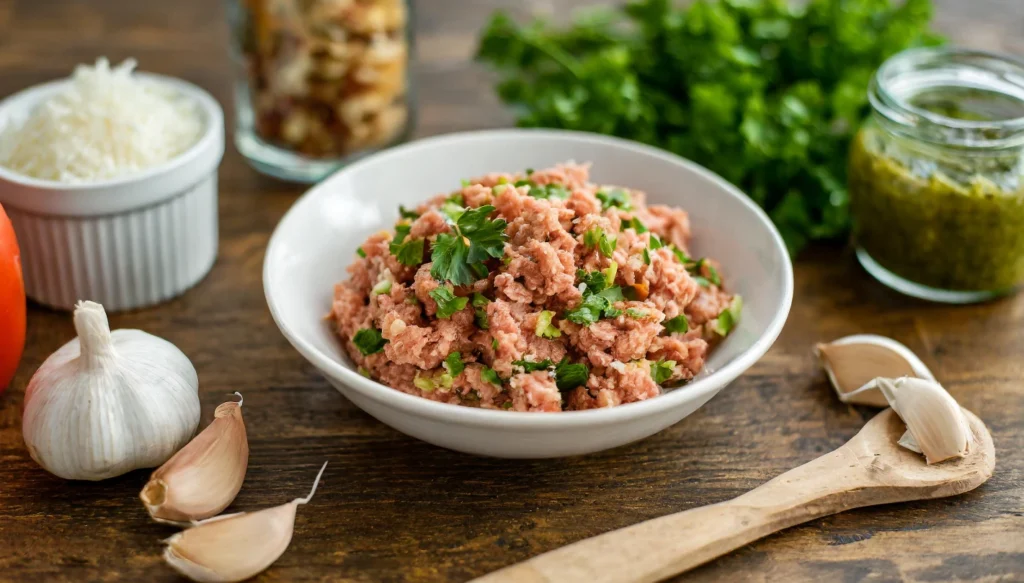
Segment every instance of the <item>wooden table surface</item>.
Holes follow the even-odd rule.
[[[780,339],[764,358],[712,401],[678,425],[639,443],[596,455],[557,461],[498,461],[449,452],[408,438],[365,415],[337,393],[286,342],[272,322],[263,297],[260,267],[272,227],[304,189],[257,176],[230,147],[221,166],[221,252],[211,275],[186,295],[158,307],[110,318],[112,326],[143,329],[174,342],[192,359],[200,375],[204,425],[227,392],[242,391],[252,459],[244,487],[231,510],[255,510],[305,494],[320,463],[331,461],[315,500],[299,510],[292,546],[260,581],[461,581],[582,538],[672,512],[725,500],[838,446],[854,435],[873,411],[845,406],[836,401],[810,352],[815,342],[868,331],[894,337],[916,350],[958,401],[987,421],[997,445],[996,475],[978,490],[956,498],[853,511],[790,529],[715,561],[679,579],[687,581],[1024,581],[1024,295],[981,306],[948,308],[903,298],[870,280],[842,248],[812,250],[797,261],[795,305]],[[48,475],[29,459],[19,432],[24,386],[40,362],[74,335],[69,315],[31,307],[26,353],[12,387],[0,399],[0,581],[172,581],[176,575],[162,563],[160,540],[175,531],[151,522],[136,497],[149,472],[139,471],[100,483],[72,483]],[[115,60],[134,55],[145,69],[185,78],[208,89],[230,110],[230,78],[222,4],[213,0],[149,1],[0,0],[0,95],[67,74],[75,64],[104,54]],[[494,7],[523,5],[515,0],[422,0],[418,3],[420,135],[509,124],[511,119],[489,91],[487,72],[469,62],[476,32]],[[936,24],[960,44],[1024,54],[1024,4],[1016,0],[938,0]],[[543,2],[560,16],[582,2]]]

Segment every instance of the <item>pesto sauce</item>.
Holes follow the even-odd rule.
[[[1009,291],[1024,281],[1024,180],[1002,178],[997,182],[982,174],[956,180],[926,160],[900,160],[888,154],[884,146],[887,136],[872,124],[867,124],[857,135],[851,146],[849,189],[856,242],[876,261],[890,271],[908,280],[935,288],[954,291]]]

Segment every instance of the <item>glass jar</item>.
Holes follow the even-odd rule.
[[[404,0],[228,0],[228,12],[232,30],[234,56],[239,70],[236,82],[236,146],[257,170],[285,179],[306,182],[317,181],[354,158],[407,139],[413,121],[409,63],[412,46],[409,4]]]
[[[868,95],[873,113],[851,145],[849,187],[856,250],[859,261],[879,281],[905,294],[934,301],[957,303],[982,301],[1017,290],[1024,280],[1024,63],[1000,55],[949,48],[928,48],[908,50],[887,60],[873,76]]]

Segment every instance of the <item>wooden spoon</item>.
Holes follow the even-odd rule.
[[[755,489],[732,500],[665,516],[593,537],[541,555],[477,579],[475,583],[633,583],[658,581],[695,567],[767,535],[810,520],[859,507],[957,495],[976,488],[992,475],[995,463],[994,441],[981,420],[964,409],[974,438],[968,457],[928,466],[921,455],[896,445],[905,430],[904,422],[889,408],[870,420],[857,435],[839,449],[781,475]]]

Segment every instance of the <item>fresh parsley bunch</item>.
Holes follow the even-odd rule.
[[[699,0],[687,8],[676,8],[670,0],[637,0],[614,12],[606,11],[583,14],[569,28],[555,28],[541,20],[519,26],[503,13],[496,13],[482,34],[477,57],[500,71],[499,96],[520,110],[519,125],[554,127],[618,135],[664,148],[702,164],[740,187],[770,214],[794,254],[810,241],[843,237],[849,227],[846,169],[848,144],[867,109],[866,90],[872,72],[888,57],[908,47],[940,42],[927,28],[932,13],[930,0],[816,0],[791,4],[784,0]]]

